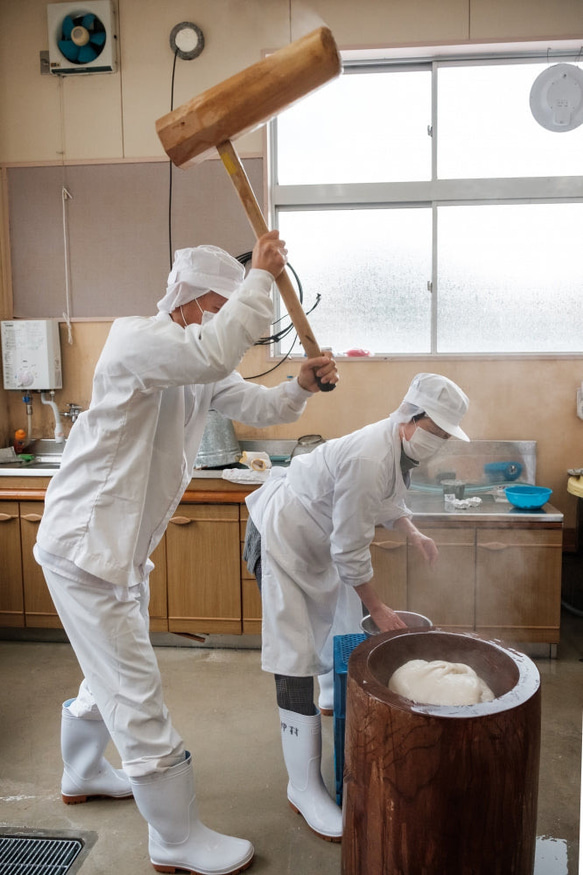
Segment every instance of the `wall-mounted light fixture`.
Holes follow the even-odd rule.
[[[551,131],[562,132],[573,130],[583,123],[583,71],[574,64],[560,63],[547,68],[535,79],[530,92],[530,108],[535,119],[541,126]]]

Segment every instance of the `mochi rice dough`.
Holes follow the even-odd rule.
[[[420,704],[459,706],[468,705],[491,701],[495,698],[491,690],[469,665],[439,660],[430,661],[415,659],[402,664],[391,676],[388,686],[391,691]]]

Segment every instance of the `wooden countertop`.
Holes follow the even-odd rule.
[[[193,478],[186,490],[181,501],[188,504],[217,503],[240,504],[244,502],[247,495],[260,485],[235,484],[220,478],[212,479],[199,479]],[[46,490],[50,482],[50,476],[39,477],[23,476],[16,476],[4,477],[0,476],[0,500],[40,501],[44,501]]]

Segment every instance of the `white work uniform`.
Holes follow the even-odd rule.
[[[270,389],[245,381],[233,370],[247,349],[269,329],[272,312],[270,296],[272,277],[265,271],[251,270],[240,288],[206,326],[180,327],[165,312],[151,318],[134,317],[115,320],[95,371],[91,406],[76,420],[64,451],[61,467],[49,485],[35,549],[64,626],[88,682],[81,688],[78,716],[94,716],[98,709],[109,728],[129,775],[139,775],[172,765],[180,758],[183,743],[173,729],[163,703],[156,659],[149,640],[147,621],[148,578],[153,565],[148,557],[159,543],[191,477],[209,406],[247,425],[262,426],[297,420],[310,394],[292,380]]]
[[[353,594],[343,591],[367,582],[373,578],[370,548],[377,524],[390,528],[398,518],[412,516],[405,504],[406,487],[400,468],[401,445],[396,421],[385,419],[344,437],[326,442],[308,454],[295,457],[288,470],[275,468],[265,484],[246,499],[250,515],[261,536],[262,586],[262,667],[271,673],[294,676],[316,676],[332,669],[332,633],[341,631],[340,615]]]

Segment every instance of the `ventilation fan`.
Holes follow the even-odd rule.
[[[117,68],[116,55],[116,36],[114,32],[114,12],[111,0],[91,0],[85,2],[54,3],[47,6],[50,72],[57,75],[115,72]]]

